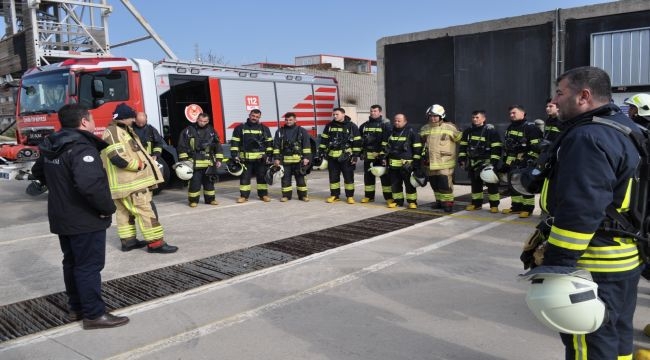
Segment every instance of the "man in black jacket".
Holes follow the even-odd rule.
[[[128,318],[107,313],[101,295],[101,272],[105,262],[106,230],[111,224],[112,215],[117,209],[111,197],[106,173],[103,168],[99,152],[109,144],[93,135],[95,125],[92,116],[86,108],[78,104],[69,104],[62,107],[58,113],[62,129],[46,138],[39,147],[42,155],[32,167],[33,176],[49,188],[48,207],[48,215],[51,233],[58,234],[63,257],[64,281],[68,298],[70,320],[75,321],[83,319],[83,329],[90,329],[114,327],[128,323]]]

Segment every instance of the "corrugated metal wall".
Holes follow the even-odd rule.
[[[650,28],[632,30],[608,32],[592,34],[591,39],[591,65],[599,67],[607,71],[611,78],[612,86],[638,86],[650,84]]]

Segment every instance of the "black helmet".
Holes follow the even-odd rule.
[[[243,172],[245,168],[244,165],[239,162],[231,161],[229,161],[227,165],[227,172],[234,176],[240,176]]]
[[[410,177],[410,176],[413,171],[413,167],[412,162],[405,162],[400,169],[403,176],[406,177]]]
[[[265,178],[266,182],[268,185],[272,185],[280,181],[284,174],[284,167],[281,165],[271,165],[267,170],[265,174]]]
[[[412,186],[416,188],[419,187],[423,187],[427,185],[428,180],[424,172],[419,169],[417,170],[412,172],[409,180]]]
[[[317,156],[313,158],[310,164],[314,167],[318,168],[319,167],[320,167],[323,161],[323,157]]]

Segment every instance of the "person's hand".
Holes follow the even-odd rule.
[[[273,162],[273,165],[276,166],[280,166],[281,163],[279,159],[275,159]]]
[[[219,168],[220,166],[221,168],[222,162],[220,161],[216,161],[215,163],[215,167]]]
[[[466,164],[466,162],[461,160],[462,161],[458,161],[458,163],[459,167],[464,168],[465,168]]]
[[[350,162],[352,165],[356,165],[359,159],[358,157],[354,156],[352,157],[351,158]]]
[[[303,158],[302,160],[303,166],[305,166],[309,164],[310,162],[308,158]]]

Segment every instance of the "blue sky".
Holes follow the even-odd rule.
[[[366,1],[357,0],[297,1],[291,0],[279,1],[257,0],[236,1],[222,0],[194,0],[174,1],[130,0],[180,60],[194,60],[197,46],[201,55],[211,54],[222,59],[231,66],[257,62],[292,63],[295,56],[325,54],[374,59],[376,55],[376,41],[382,37],[545,11],[607,2],[595,0],[457,0],[453,1],[417,0],[390,1],[386,0]],[[115,44],[144,36],[145,32],[119,0],[108,1],[114,8],[109,20],[110,43]],[[114,55],[159,60],[166,56],[152,39],[130,45],[111,49]]]

